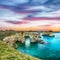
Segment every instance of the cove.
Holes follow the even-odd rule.
[[[23,43],[17,43],[18,47],[15,49],[25,54],[36,57],[37,58],[44,60],[60,60],[60,32],[58,33],[54,33],[55,37],[45,37],[41,36],[41,39],[45,41],[46,42],[48,42],[46,44],[34,43],[30,43],[30,39],[28,38],[26,38],[26,42],[22,44]]]

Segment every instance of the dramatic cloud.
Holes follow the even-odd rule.
[[[37,0],[39,1],[35,0],[1,0],[0,3],[0,30],[2,26],[2,29],[9,29],[20,30],[21,28],[24,29],[28,27],[29,30],[32,26],[32,29],[34,29],[38,28],[43,29],[43,27],[41,26],[48,27],[55,27],[55,26],[60,28],[60,0]]]

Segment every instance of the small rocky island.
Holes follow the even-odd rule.
[[[46,31],[42,33],[42,36],[52,37],[56,37],[55,36],[52,31]]]

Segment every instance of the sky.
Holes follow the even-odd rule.
[[[60,31],[60,0],[0,0],[0,30],[14,30],[23,31],[27,31],[32,30],[33,31],[38,30],[42,31],[43,30],[44,31],[45,30]]]

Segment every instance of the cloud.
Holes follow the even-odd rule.
[[[22,24],[26,24],[30,22],[24,21],[5,21],[5,22],[13,24],[17,24],[21,25]]]
[[[54,27],[52,26],[56,27],[60,27],[60,21],[58,20],[40,20],[36,21],[38,20],[34,21],[36,20],[29,21],[29,19],[27,23],[26,21],[24,22],[25,21],[17,22],[19,21],[16,22],[12,21],[14,22],[10,21],[7,21],[3,22],[5,21],[0,21],[0,27],[4,28],[5,29],[11,29],[15,30],[16,29],[19,30],[17,29],[21,30],[22,27],[22,29],[26,28],[25,29],[29,28],[33,27],[31,28],[36,28],[34,27],[39,28],[39,25],[41,29],[44,29],[46,27],[46,29],[49,29],[47,27],[51,27],[49,26]],[[44,26],[44,27],[43,28],[43,26]],[[14,29],[14,28],[15,28],[15,29]]]
[[[37,17],[53,17],[60,18],[60,10],[55,10],[57,11],[48,12],[44,12],[38,13],[35,15],[32,16]]]
[[[30,8],[26,10],[39,10],[46,11],[50,11],[54,10],[54,9],[46,7],[42,5],[40,6],[34,6],[28,7]]]
[[[12,27],[16,28],[20,28],[23,27],[21,28],[26,27],[31,27],[46,26],[50,26],[48,25],[52,26],[50,25],[55,26],[60,26],[60,20],[59,22],[60,18],[60,6],[58,5],[60,2],[60,0],[56,1],[58,0],[37,0],[39,1],[35,0],[1,0],[0,3],[0,27],[14,28]]]
[[[3,21],[0,21],[0,27],[5,27],[9,28],[16,27],[12,24],[10,24]]]
[[[23,4],[28,2],[28,0],[1,0],[0,3],[0,5],[6,5],[15,6],[19,4]]]
[[[3,21],[7,20],[8,22],[8,20],[13,21],[21,21],[23,17],[24,18],[29,14],[19,14],[8,9],[1,9],[0,7],[0,20],[5,20]]]
[[[26,3],[30,0],[13,0],[13,2],[15,2],[16,4],[20,3],[18,4]]]

